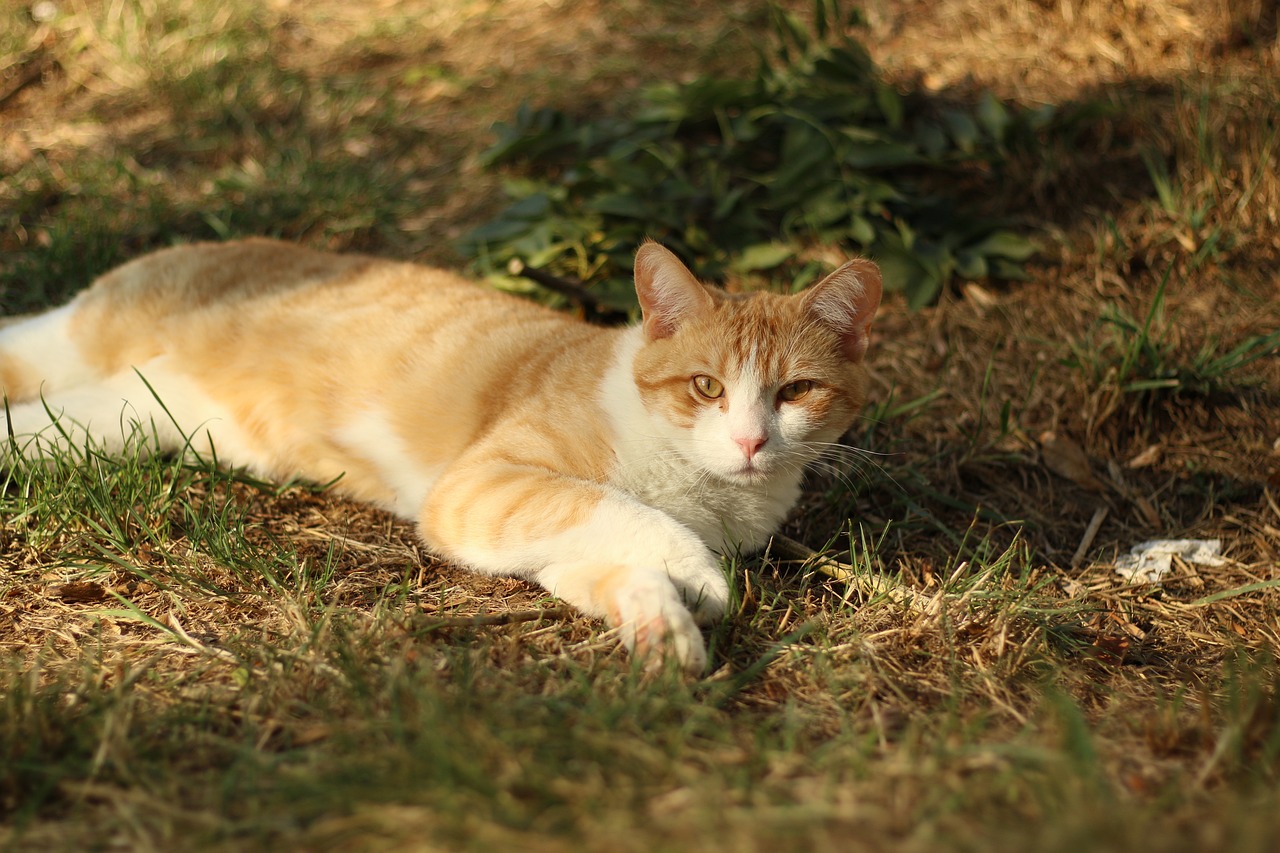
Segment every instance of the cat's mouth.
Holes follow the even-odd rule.
[[[769,467],[748,459],[728,474],[728,479],[738,482],[755,484],[766,480],[769,475]]]

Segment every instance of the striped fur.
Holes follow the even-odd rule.
[[[650,242],[637,253],[636,282],[644,323],[630,329],[602,329],[480,287],[449,272],[357,256],[335,256],[264,240],[176,247],[138,259],[104,276],[65,307],[0,325],[0,377],[18,453],[32,458],[89,437],[109,450],[123,450],[133,421],[153,431],[165,451],[216,449],[219,458],[269,477],[337,481],[337,489],[413,520],[429,547],[478,571],[525,577],[619,628],[629,647],[656,660],[667,654],[697,672],[707,663],[698,624],[720,617],[728,602],[728,588],[716,552],[760,548],[795,503],[804,467],[851,425],[865,397],[863,354],[880,294],[880,274],[869,261],[851,261],[805,294],[732,296],[698,282],[672,254]]]

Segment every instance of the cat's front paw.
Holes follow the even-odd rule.
[[[656,572],[633,572],[612,589],[607,597],[606,607],[610,624],[618,628],[623,642],[629,650],[646,661],[646,667],[659,666],[664,659],[674,658],[685,671],[699,675],[706,669],[707,657],[703,637],[693,616],[670,579]]]
[[[703,553],[668,565],[667,574],[698,625],[707,626],[719,620],[727,611],[730,598],[729,587],[719,559],[709,551],[704,549]]]

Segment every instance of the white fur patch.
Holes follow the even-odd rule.
[[[694,450],[701,455],[703,464],[723,477],[733,477],[743,470],[747,458],[735,438],[763,438],[765,443],[756,459],[756,463],[767,464],[767,458],[775,452],[778,438],[774,412],[769,400],[761,392],[761,380],[755,369],[746,364],[738,377],[722,379],[725,386],[724,401],[728,404],[725,412],[718,406],[706,406],[700,414],[693,428]]]
[[[335,432],[335,440],[354,456],[370,462],[377,471],[386,487],[394,493],[394,504],[388,509],[405,518],[414,518],[420,512],[428,494],[442,472],[442,467],[426,469],[415,463],[405,441],[394,428],[382,409],[371,407],[363,410],[340,425]]]

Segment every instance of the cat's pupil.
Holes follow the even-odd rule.
[[[779,395],[781,400],[788,402],[794,402],[806,396],[812,389],[814,383],[810,380],[799,380],[783,386],[780,390]]]
[[[699,375],[694,377],[694,384],[695,388],[700,395],[708,399],[716,399],[722,396],[724,392],[723,386],[719,381],[712,377],[704,375]]]

